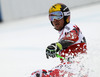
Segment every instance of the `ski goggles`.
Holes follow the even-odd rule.
[[[49,17],[50,21],[54,21],[54,19],[59,20],[63,18],[64,16],[62,12],[60,11],[55,11],[57,12],[53,12],[49,14]]]

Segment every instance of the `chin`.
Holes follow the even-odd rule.
[[[55,30],[60,31],[62,30],[60,29],[54,28]]]

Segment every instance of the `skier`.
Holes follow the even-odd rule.
[[[86,51],[87,49],[85,37],[83,35],[81,31],[77,25],[73,24],[70,23],[70,11],[68,7],[65,4],[59,3],[55,4],[49,9],[49,19],[51,23],[55,30],[56,28],[57,32],[58,30],[60,35],[58,40],[59,41],[51,44],[52,45],[47,46],[46,51],[46,56],[49,60],[49,57],[53,57],[52,58],[56,57],[60,57],[61,63],[61,64],[50,70],[47,70],[49,71],[43,69],[41,70],[36,71],[31,74],[31,77],[64,77],[66,74],[66,77],[87,77],[87,71],[85,70],[84,61],[85,56],[87,53]]]

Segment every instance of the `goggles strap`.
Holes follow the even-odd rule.
[[[64,16],[69,16],[70,15],[70,11],[66,12],[62,12],[64,13]]]

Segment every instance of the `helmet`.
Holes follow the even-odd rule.
[[[68,7],[64,4],[60,3],[56,3],[58,4],[55,4],[52,6],[51,7],[49,10],[49,14],[53,12],[60,11],[63,13],[64,22],[64,26],[70,22],[70,11]],[[51,23],[53,26],[52,22],[51,20]]]

